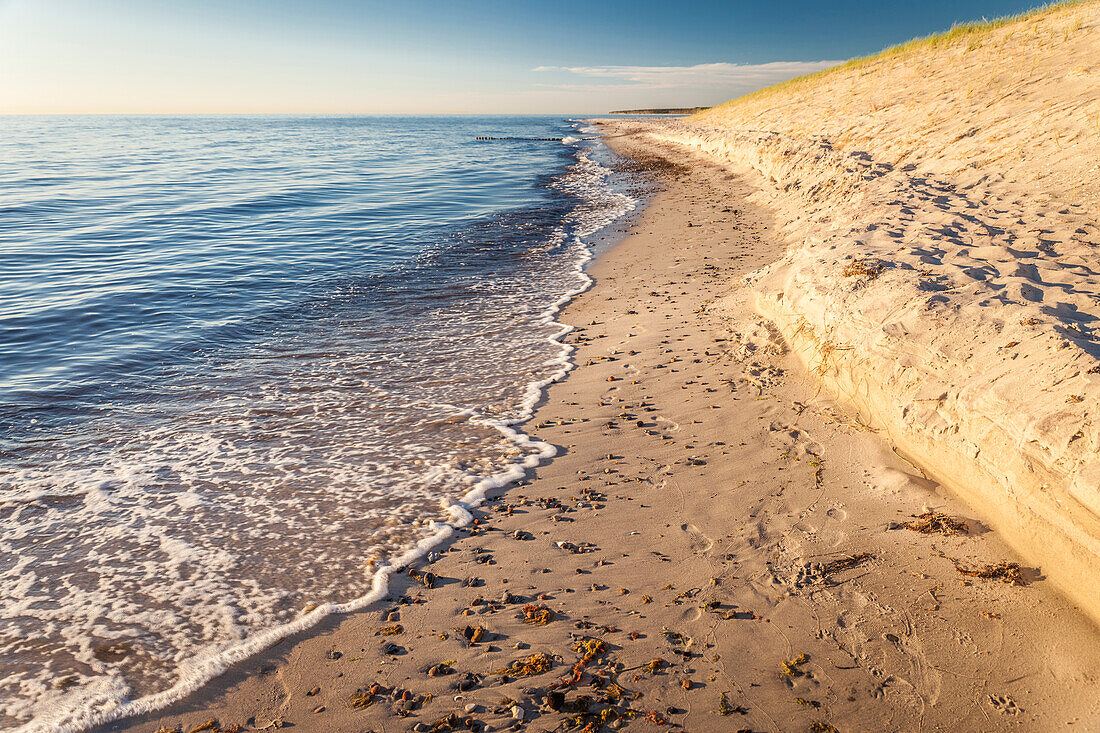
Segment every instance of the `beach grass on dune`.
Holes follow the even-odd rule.
[[[867,56],[854,58],[834,67],[795,78],[746,94],[722,104],[697,113],[689,119],[705,115],[715,110],[732,107],[748,101],[762,98],[783,91],[790,92],[817,82],[828,76],[841,72],[854,70],[880,62],[900,59],[922,49],[951,47],[966,42],[968,51],[980,46],[984,37],[994,30],[1010,24],[1032,20],[1072,7],[1098,0],[1063,0],[1059,2],[1050,3],[1016,14],[993,19],[986,19],[956,24],[946,31],[912,39]]]

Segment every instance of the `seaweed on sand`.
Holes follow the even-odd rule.
[[[587,666],[608,650],[607,646],[602,640],[594,638],[585,638],[574,643],[573,650],[582,656],[575,664],[569,676],[563,679],[556,687],[574,686],[579,683]]]
[[[916,516],[912,521],[901,524],[907,529],[926,534],[941,534],[946,535],[967,534],[967,528],[966,523],[945,514],[932,511],[928,511]]]
[[[1007,584],[1023,586],[1024,584],[1019,563],[1003,562],[976,566],[972,566],[956,560],[952,560],[958,573],[965,575],[984,579],[999,580]]]
[[[797,657],[791,660],[781,662],[780,668],[782,673],[788,677],[792,678],[801,676],[805,673],[799,668],[804,664],[810,660],[804,652]]]
[[[865,259],[861,260],[854,260],[847,265],[842,272],[842,275],[846,277],[860,277],[865,278],[869,281],[878,277],[885,270],[885,264],[880,261],[871,259]]]
[[[529,604],[524,606],[522,610],[524,623],[541,626],[548,624],[554,617],[554,612],[548,608],[545,604]]]
[[[548,655],[540,652],[514,661],[507,667],[496,670],[495,674],[516,678],[523,678],[542,674],[550,670],[552,666],[552,661]]]

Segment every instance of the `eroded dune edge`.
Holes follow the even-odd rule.
[[[759,312],[774,322],[795,351],[822,381],[933,478],[951,487],[1095,619],[1100,620],[1100,431],[1095,417],[1100,396],[1100,229],[1097,225],[1100,146],[1100,2],[1059,7],[980,33],[918,47],[729,103],[684,120],[612,123],[620,130],[696,149],[749,176],[759,187],[754,199],[772,210],[789,246],[785,257],[749,276]]]

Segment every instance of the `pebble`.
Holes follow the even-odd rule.
[[[479,705],[475,703],[470,703],[464,706],[464,711],[467,713],[474,713],[478,711]]]
[[[525,715],[525,711],[522,707],[518,705],[514,705],[511,709],[513,719],[521,721],[524,720]]]

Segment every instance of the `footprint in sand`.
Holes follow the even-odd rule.
[[[822,445],[812,439],[808,432],[802,429],[793,427],[781,421],[773,421],[769,427],[770,431],[776,434],[786,448],[786,456],[797,460],[801,458],[820,459],[824,458],[824,449]]]
[[[691,536],[690,546],[694,554],[706,554],[710,552],[714,545],[714,541],[703,533],[696,525],[688,523],[681,525],[681,530],[687,533]]]

